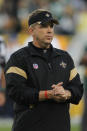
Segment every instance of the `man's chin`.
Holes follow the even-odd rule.
[[[46,40],[45,43],[49,45],[52,41],[53,40]]]
[[[44,41],[44,48],[49,48],[51,43],[51,42],[46,41],[45,43]]]

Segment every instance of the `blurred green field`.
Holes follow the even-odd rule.
[[[80,127],[78,126],[72,126],[72,127],[71,131],[80,131]],[[11,131],[11,130],[10,126],[9,128],[4,127],[6,128],[2,127],[4,128],[0,128],[0,131]]]
[[[11,131],[11,128],[5,128],[7,127],[3,128],[5,127],[1,128],[0,127],[0,131]]]

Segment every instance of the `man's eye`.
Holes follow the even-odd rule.
[[[52,28],[53,28],[54,24],[52,23],[50,24],[43,24],[42,23],[41,28],[45,28],[49,26]]]
[[[49,26],[46,24],[42,24],[41,27],[44,28]]]

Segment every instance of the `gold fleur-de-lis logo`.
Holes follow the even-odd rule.
[[[49,17],[50,16],[47,12],[46,16]]]
[[[36,22],[39,24],[41,24],[41,21]]]
[[[67,64],[62,61],[60,64],[61,67],[62,65],[62,68],[66,68]]]

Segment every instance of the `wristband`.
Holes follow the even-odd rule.
[[[45,98],[48,99],[47,90],[45,92]]]

